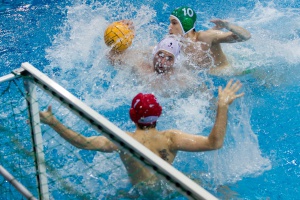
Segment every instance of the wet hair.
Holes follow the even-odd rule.
[[[149,129],[152,128],[156,128],[156,122],[153,123],[149,125],[141,124],[137,124],[138,128],[142,129],[143,130]]]

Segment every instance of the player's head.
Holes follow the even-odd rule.
[[[170,70],[173,66],[180,53],[180,44],[178,40],[174,37],[169,36],[160,41],[158,45],[154,47],[153,52],[153,64],[154,68],[157,73],[164,73]]]

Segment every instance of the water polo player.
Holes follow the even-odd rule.
[[[167,37],[162,40],[158,45],[154,47],[153,52],[153,66],[155,71],[159,74],[168,72],[173,70],[173,66],[176,60],[180,53],[180,45],[178,41],[175,38],[171,37]]]
[[[177,8],[171,13],[170,17],[169,34],[173,34],[177,35],[182,36],[183,45],[182,50],[189,58],[194,64],[200,67],[205,68],[211,68],[211,72],[217,74],[226,72],[227,68],[230,65],[224,53],[223,53],[220,43],[232,43],[245,41],[251,38],[251,34],[246,30],[239,26],[234,25],[225,20],[217,19],[211,20],[215,25],[215,27],[211,29],[204,31],[195,31],[195,25],[197,18],[196,12],[191,8],[187,6],[183,6],[178,8]],[[220,30],[223,28],[229,31],[226,32]]]
[[[130,117],[136,126],[136,130],[133,132],[125,132],[130,136],[142,144],[163,160],[172,165],[178,151],[197,152],[219,149],[223,144],[226,132],[227,121],[227,117],[229,106],[234,100],[244,95],[245,93],[237,94],[242,85],[238,81],[234,83],[231,79],[223,90],[220,85],[218,93],[218,104],[215,123],[208,137],[195,134],[189,134],[182,131],[173,129],[160,131],[156,129],[156,124],[162,113],[162,108],[153,94],[147,94],[139,93],[133,98],[129,112]],[[49,106],[47,111],[40,113],[41,122],[47,124],[52,128],[63,138],[76,147],[81,149],[94,150],[106,153],[109,152],[118,152],[123,163],[127,171],[132,184],[136,185],[142,182],[148,184],[155,184],[157,180],[157,176],[136,160],[130,155],[118,149],[117,145],[104,136],[95,136],[87,137],[72,130],[61,123],[53,114],[51,106]]]

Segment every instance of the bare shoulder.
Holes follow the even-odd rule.
[[[168,138],[173,139],[176,137],[177,137],[184,134],[187,134],[179,130],[175,129],[170,129],[168,130],[162,131],[161,133],[168,137]]]
[[[167,133],[169,137],[170,147],[171,150],[174,151],[193,151],[191,152],[199,151],[203,150],[208,149],[207,144],[207,137],[206,137],[199,135],[186,133],[182,131],[178,130],[168,130]]]
[[[197,41],[204,42],[205,42],[209,43],[215,34],[217,33],[216,30],[208,30],[204,31],[198,31],[196,34]]]
[[[201,31],[197,32],[199,36],[206,37],[213,36],[218,34],[223,33],[223,31],[211,29],[205,31]]]

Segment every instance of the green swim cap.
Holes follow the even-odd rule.
[[[185,6],[183,6],[174,10],[170,15],[176,18],[177,18],[180,23],[184,34],[185,34],[194,29],[195,28],[195,24],[197,17],[196,12],[195,14],[194,10],[189,7]]]

